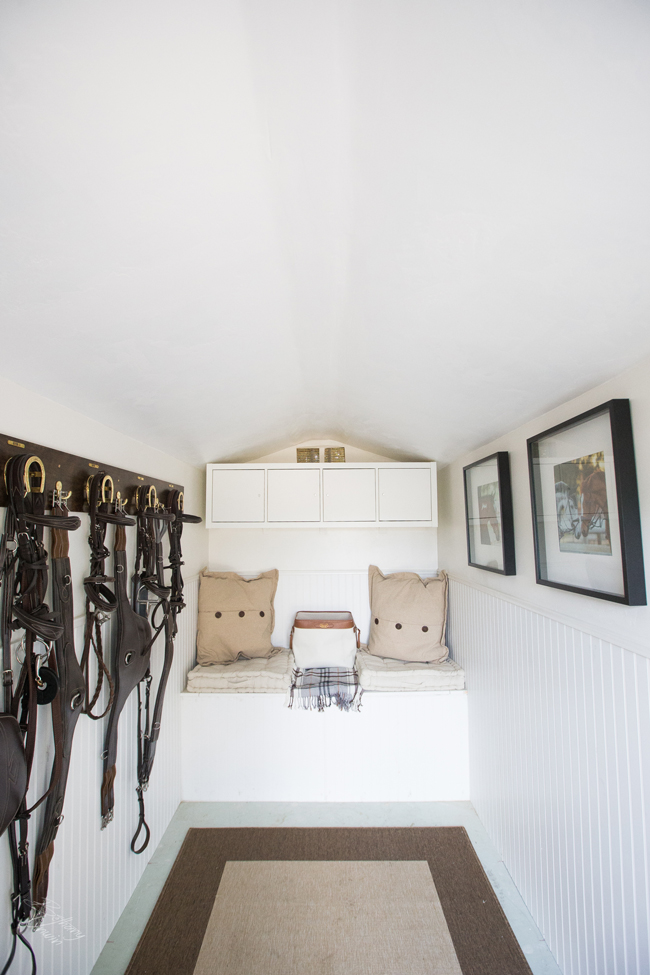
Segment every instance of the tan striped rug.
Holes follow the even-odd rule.
[[[530,975],[529,967],[463,828],[190,829],[127,971],[127,975]]]

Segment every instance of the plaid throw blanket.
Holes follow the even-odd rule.
[[[341,710],[347,712],[360,710],[363,691],[359,686],[358,675],[354,669],[330,668],[314,668],[293,670],[288,707],[322,712],[333,704]]]

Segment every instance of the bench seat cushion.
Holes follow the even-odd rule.
[[[293,654],[288,650],[282,650],[267,658],[242,659],[226,664],[199,665],[189,672],[186,691],[197,693],[285,693],[290,687],[293,664]]]
[[[357,654],[356,663],[360,685],[366,691],[406,691],[461,690],[465,687],[465,671],[454,661],[450,659],[437,663],[411,662],[378,657],[369,653],[363,649]]]

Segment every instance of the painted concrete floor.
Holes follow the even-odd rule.
[[[470,802],[405,803],[184,803],[180,805],[90,975],[123,975],[189,827],[291,827],[464,826],[487,874],[511,926],[525,954],[534,975],[563,975],[527,909],[504,864],[490,840]]]

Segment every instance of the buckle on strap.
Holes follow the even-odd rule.
[[[6,669],[8,670],[3,670],[2,675],[2,682],[4,687],[12,686],[13,682],[13,673],[11,669]]]

